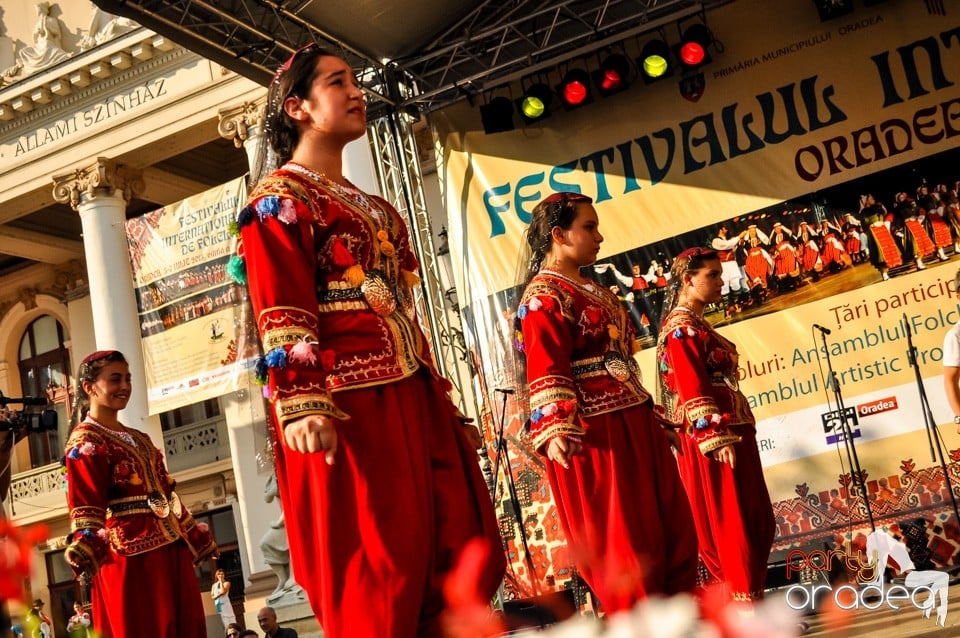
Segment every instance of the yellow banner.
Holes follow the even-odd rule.
[[[469,341],[482,372],[477,380],[488,440],[495,452],[502,420],[506,441],[518,451],[513,470],[532,488],[523,514],[547,526],[553,507],[542,476],[542,460],[524,445],[522,406],[503,398],[492,389],[520,385],[510,346],[523,236],[534,205],[553,190],[573,190],[593,197],[605,239],[599,261],[590,274],[619,294],[638,328],[639,362],[649,389],[655,385],[654,351],[671,259],[684,248],[734,238],[736,259],[725,267],[724,301],[709,309],[708,318],[741,349],[741,386],[756,412],[761,455],[779,523],[778,543],[798,543],[864,524],[867,510],[849,491],[851,467],[841,435],[838,397],[856,418],[850,420],[876,516],[887,524],[896,516],[948,502],[941,470],[928,456],[920,377],[934,421],[945,423],[953,419],[942,393],[942,338],[960,316],[953,280],[960,257],[960,209],[950,208],[960,171],[960,7],[948,5],[945,16],[905,2],[886,2],[822,23],[813,3],[740,0],[708,13],[707,25],[722,45],[702,73],[700,99],[685,99],[678,90],[679,76],[647,85],[636,78],[628,90],[566,113],[557,107],[547,119],[498,134],[484,134],[476,105],[460,103],[432,116],[441,152],[442,186],[453,263]],[[518,574],[542,571],[545,579],[566,563],[562,553],[531,568],[514,561]],[[908,328],[917,351],[918,371],[908,363]],[[560,545],[534,543],[531,554],[561,552]],[[519,556],[519,524],[507,547]],[[881,208],[869,209],[870,194]]]
[[[149,411],[155,414],[219,396],[236,389],[235,370],[238,343],[236,326],[242,291],[228,278],[226,266],[232,253],[232,238],[229,227],[246,198],[244,178],[239,179],[128,221],[126,230],[135,282],[147,379]]]

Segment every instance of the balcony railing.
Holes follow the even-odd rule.
[[[64,489],[64,477],[60,463],[53,463],[13,475],[11,482],[9,497],[7,503],[15,514],[15,520],[40,520],[66,512],[66,501]]]
[[[220,416],[170,430],[163,433],[167,467],[171,474],[221,460],[230,458],[230,451],[226,420]]]

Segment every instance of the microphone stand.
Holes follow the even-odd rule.
[[[852,476],[852,483],[856,489],[862,496],[870,526],[872,532],[876,529],[868,494],[855,446],[852,430],[846,415],[846,411],[838,379],[832,367],[831,356],[826,341],[827,330],[818,326],[814,326],[819,330],[823,345],[823,349],[828,368],[828,377],[832,386],[835,401],[837,405],[848,461]]]
[[[945,458],[942,437],[932,413],[925,391],[924,385],[916,355],[916,349],[912,341],[912,332],[905,313],[903,314],[903,323],[908,343],[907,355],[909,364],[914,368],[916,382],[920,398],[925,427],[930,447],[932,461],[938,461],[944,476],[950,497],[952,508],[958,524],[960,526],[960,513],[954,492]]]
[[[541,590],[529,547],[519,499],[517,494],[505,436],[505,420],[508,394],[513,394],[512,390],[497,389],[494,391],[501,393],[503,397],[501,408],[499,431],[497,435],[497,444],[493,475],[494,484],[493,501],[495,506],[497,502],[498,475],[502,457],[505,462],[506,483],[510,501],[519,530],[520,538],[534,596],[541,596]]]

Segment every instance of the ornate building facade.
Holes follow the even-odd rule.
[[[233,584],[232,603],[254,628],[256,611],[277,588],[276,556],[265,562],[260,539],[274,537],[280,512],[268,484],[272,469],[257,461],[257,451],[265,449],[264,418],[259,392],[240,391],[158,415],[148,414],[138,318],[124,226],[126,220],[232,180],[248,172],[248,156],[244,149],[259,121],[265,89],[129,21],[107,14],[88,2],[36,2],[13,0],[0,8],[0,389],[6,397],[48,396],[59,418],[56,431],[32,433],[14,447],[11,491],[4,505],[6,515],[19,525],[44,524],[49,538],[36,549],[33,574],[25,585],[24,600],[46,599],[58,636],[63,635],[72,604],[83,595],[61,555],[68,524],[60,462],[68,429],[75,370],[81,359],[95,349],[116,348],[130,359],[135,389],[121,420],[148,433],[157,445],[162,444],[180,495],[199,519],[209,524],[223,550],[219,564]],[[207,598],[208,635],[222,635],[221,621]],[[197,568],[202,591],[209,591],[214,565]]]

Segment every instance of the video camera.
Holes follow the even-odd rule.
[[[42,397],[22,397],[16,398],[4,396],[0,391],[0,407],[5,408],[10,404],[22,404],[25,408],[18,412],[11,413],[7,419],[0,421],[0,431],[16,431],[24,429],[30,434],[57,431],[58,427],[58,415],[55,409],[45,407],[49,405],[49,399]],[[44,409],[37,411],[29,410],[33,407],[44,407]]]

